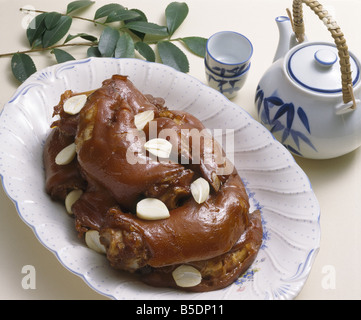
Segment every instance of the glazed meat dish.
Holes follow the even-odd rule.
[[[262,242],[262,228],[260,211],[250,213],[247,193],[240,177],[220,146],[206,130],[202,123],[189,113],[170,109],[163,99],[141,93],[126,76],[115,75],[110,79],[105,80],[99,89],[84,93],[64,92],[58,105],[54,107],[55,120],[44,147],[44,160],[46,180],[46,191],[54,200],[65,202],[68,212],[74,216],[76,230],[80,238],[104,252],[112,267],[137,274],[142,281],[152,286],[173,287],[189,291],[209,291],[226,287],[236,280],[254,261]],[[81,107],[76,112],[68,107],[71,103]]]

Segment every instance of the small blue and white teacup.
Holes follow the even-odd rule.
[[[253,46],[250,40],[242,34],[232,31],[221,31],[211,36],[208,40],[206,46],[205,61],[211,71],[218,75],[228,77],[234,77],[243,73],[248,68],[253,52]]]
[[[205,68],[207,81],[209,86],[215,89],[220,92],[228,98],[231,99],[235,97],[240,89],[243,87],[248,76],[249,70],[251,66],[251,63],[249,63],[246,69],[240,74],[236,76],[232,77],[227,77],[219,75],[215,73],[208,67],[205,62]]]

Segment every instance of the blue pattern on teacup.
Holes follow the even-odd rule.
[[[213,67],[212,70],[215,73],[221,76],[228,77],[234,77],[240,75],[246,68],[250,64],[244,64],[244,65],[230,69],[223,68],[217,67]]]
[[[208,78],[208,82],[210,83],[211,87],[216,88],[217,86],[218,91],[227,96],[233,96],[236,92],[240,90],[241,88],[239,84],[242,79],[241,78],[234,80],[227,80],[224,78],[220,79],[216,79],[215,77],[210,74],[207,74]]]

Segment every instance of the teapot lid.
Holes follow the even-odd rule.
[[[342,91],[341,72],[338,54],[338,51],[335,45],[326,43],[318,43],[314,44],[306,44],[305,46],[299,47],[290,56],[287,65],[288,72],[291,78],[303,87],[313,91],[325,93],[337,93]],[[357,63],[352,55],[350,53],[350,61],[353,80],[353,85],[355,85],[359,79],[360,71]]]

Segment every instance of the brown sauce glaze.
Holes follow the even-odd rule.
[[[46,178],[46,190],[55,200],[63,200],[72,189],[83,189],[83,194],[72,207],[76,228],[81,238],[88,229],[99,230],[100,239],[106,248],[108,260],[114,268],[140,273],[143,281],[154,286],[176,286],[170,272],[181,264],[193,264],[202,274],[203,280],[198,286],[184,289],[194,291],[206,291],[218,289],[228,285],[247,269],[254,259],[262,242],[262,227],[259,213],[250,214],[247,194],[241,179],[234,168],[227,174],[219,174],[218,169],[226,165],[216,160],[224,159],[224,152],[212,138],[203,133],[202,139],[210,139],[211,144],[195,145],[195,140],[184,131],[195,129],[201,131],[205,128],[200,121],[186,112],[169,110],[162,99],[142,94],[125,76],[115,75],[111,79],[105,80],[101,88],[87,93],[87,101],[79,115],[68,116],[62,108],[64,101],[75,94],[70,91],[64,93],[53,113],[60,118],[53,123],[54,128],[47,139],[44,150],[44,159]],[[155,159],[144,148],[144,142],[150,138],[150,123],[141,131],[137,130],[134,123],[134,115],[152,109],[155,116],[153,122],[158,136],[165,128],[174,132],[174,138],[169,140],[173,144],[171,159]],[[170,219],[151,221],[139,219],[135,214],[135,208],[138,201],[146,197],[153,197],[162,200],[170,210]],[[195,202],[190,191],[190,184],[201,175],[212,186],[209,198],[202,205]],[[70,164],[61,166],[55,164],[54,160],[58,152],[72,142],[76,142],[77,156]],[[205,160],[209,153],[215,154],[215,158]],[[199,153],[195,161],[195,148]]]

